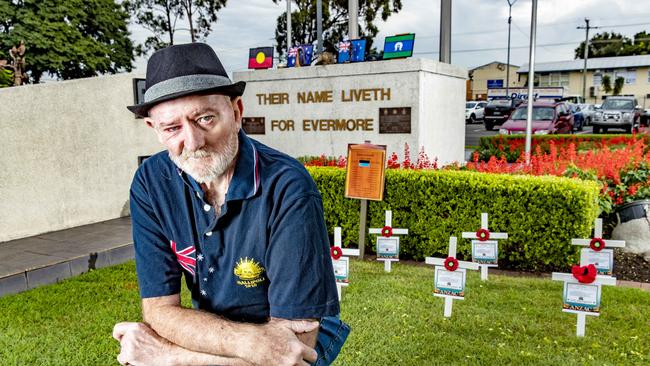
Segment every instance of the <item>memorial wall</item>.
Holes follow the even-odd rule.
[[[388,155],[395,151],[403,159],[404,143],[409,143],[412,159],[423,146],[430,158],[436,157],[443,163],[464,160],[464,113],[466,69],[428,59],[410,58],[384,61],[239,72],[234,72],[234,81],[247,81],[244,97],[244,129],[253,138],[296,157],[307,155],[346,155],[348,143],[361,143],[368,139],[374,144],[387,145]]]
[[[163,149],[152,131],[145,126],[142,119],[137,119],[124,107],[134,102],[133,74],[115,75],[0,89],[0,134],[3,138],[0,149],[0,242],[91,223],[117,218],[128,214],[129,187],[140,157],[150,155]]]

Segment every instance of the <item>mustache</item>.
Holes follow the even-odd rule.
[[[184,148],[180,155],[179,154],[178,158],[183,160],[196,159],[202,158],[209,157],[215,154],[215,152],[205,149],[201,149],[193,151],[190,151]]]

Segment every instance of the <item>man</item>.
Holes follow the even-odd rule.
[[[112,334],[121,343],[120,364],[146,365],[329,365],[338,354],[350,330],[338,319],[339,309],[320,194],[308,173],[296,160],[247,137],[241,129],[244,81],[232,84],[213,49],[204,44],[194,43],[169,47],[153,54],[148,62],[144,103],[128,107],[151,127],[167,150],[148,158],[136,172],[131,188],[130,200],[137,271],[141,297],[144,323],[118,323]],[[183,308],[180,303],[181,274],[192,294],[193,309]]]

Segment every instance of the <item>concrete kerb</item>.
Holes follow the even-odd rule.
[[[53,283],[85,273],[91,270],[117,265],[128,261],[134,259],[134,255],[133,242],[96,252],[89,253],[78,257],[63,260],[59,262],[25,270],[0,277],[0,297],[18,293],[44,285]]]

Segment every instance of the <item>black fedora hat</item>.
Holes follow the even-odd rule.
[[[156,51],[149,59],[147,65],[144,99],[143,103],[126,107],[132,112],[143,117],[147,116],[150,108],[159,103],[180,97],[192,94],[211,92],[231,96],[241,96],[245,88],[245,82],[232,83],[215,52],[209,45],[202,43],[192,43],[188,44],[175,45]]]

